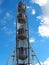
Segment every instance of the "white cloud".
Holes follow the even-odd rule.
[[[5,32],[4,33],[9,35],[14,34],[17,32],[14,30],[8,30],[10,29],[6,26],[3,26],[1,30]]]
[[[49,65],[49,58],[48,58],[43,62],[41,62],[41,65]],[[35,64],[38,65],[39,65],[39,63]]]
[[[10,35],[15,33],[15,30],[10,30],[8,26],[9,24],[6,22],[9,21],[12,19],[13,19],[13,15],[9,12],[6,12],[4,17],[0,20],[0,23],[2,27],[1,28],[2,31],[4,31],[4,33]],[[15,26],[15,23],[14,24]],[[7,24],[7,25],[6,26],[6,24]]]
[[[43,25],[39,26],[39,34],[43,37],[49,37],[49,28],[46,26],[41,26]]]
[[[41,20],[41,16],[37,16],[36,18]]]
[[[42,61],[41,63],[40,61],[41,65],[43,65]],[[39,63],[38,63],[34,65],[39,65]]]
[[[39,30],[39,34],[43,37],[49,37],[49,1],[47,0],[47,3],[43,6],[41,8],[43,13],[40,19],[41,21],[40,25],[38,29]],[[38,16],[37,18],[39,18]]]
[[[41,24],[38,29],[39,30],[39,34],[43,37],[49,37],[49,17],[43,16],[42,15],[41,23],[39,24]]]
[[[49,0],[32,0],[30,1],[38,4],[41,6],[44,6],[47,2]]]
[[[39,24],[41,24],[38,29],[39,29],[39,34],[43,37],[49,37],[49,17],[43,16],[42,15],[41,23]]]
[[[13,16],[10,12],[6,12],[3,18],[0,19],[0,23],[3,27],[4,26],[8,23],[6,22],[10,20],[13,19]],[[1,10],[0,13],[2,12]]]
[[[35,15],[36,12],[33,8],[32,10],[32,14]]]
[[[49,0],[48,0],[46,4],[42,7],[42,11],[44,15],[45,16],[49,16]]]
[[[3,25],[2,30],[6,32],[8,29],[5,25],[4,27]]]
[[[44,61],[44,65],[49,65],[49,58],[46,59],[48,60]]]
[[[27,6],[27,9],[30,9],[31,14],[35,15],[36,13],[35,8],[34,10],[31,6]]]
[[[29,6],[27,6],[27,9],[32,8]]]
[[[4,19],[9,20],[13,18],[13,16],[10,12],[6,12],[4,18]]]
[[[43,16],[42,18],[41,25],[43,25],[49,27],[49,17]]]
[[[38,4],[41,6],[41,7],[43,14],[42,16],[37,16],[37,18],[41,20],[40,27],[39,25],[38,31],[40,35],[40,36],[45,37],[49,37],[49,0],[32,0],[30,1]]]
[[[35,42],[35,39],[33,38],[32,37],[29,41],[30,43]]]
[[[9,11],[8,13],[7,11],[6,16],[9,17],[10,15]]]

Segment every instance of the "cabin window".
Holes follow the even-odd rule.
[[[26,54],[27,56],[27,49],[25,48],[19,48],[19,54]]]
[[[19,29],[18,32],[18,34],[25,34],[27,32],[23,29]]]

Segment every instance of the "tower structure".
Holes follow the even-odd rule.
[[[31,46],[30,48],[29,37],[29,31],[27,18],[26,7],[25,3],[21,1],[18,3],[17,11],[17,15],[16,28],[16,44],[12,51],[12,52],[9,57],[6,63],[6,65],[31,65],[35,65],[34,62],[33,58],[31,63],[30,61],[31,57],[30,56],[34,57],[35,56],[39,64],[40,65],[41,65],[41,64],[37,56],[36,55],[35,50],[34,52],[33,47],[31,52],[33,52],[32,56],[30,53]],[[11,64],[10,60],[12,60],[12,64]],[[10,62],[10,63],[9,64],[9,62]]]
[[[17,61],[17,65],[30,65],[30,50],[29,37],[29,33],[28,26],[27,17],[26,10],[26,6],[21,0],[18,4],[18,8],[17,11],[18,9],[17,14],[17,20],[16,24],[17,22],[16,27],[16,49],[17,57],[16,55]],[[18,26],[19,26],[19,27],[18,28]]]

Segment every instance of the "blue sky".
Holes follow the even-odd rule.
[[[48,9],[49,3],[48,5],[49,1],[47,0],[21,0],[24,1],[26,4],[27,9],[28,21],[27,21],[29,25],[29,30],[30,44],[34,49],[42,64],[44,63],[45,64],[49,65],[49,7]],[[17,11],[17,7],[18,3],[20,0],[0,0],[0,65],[4,65],[3,64],[5,65],[6,64],[6,60],[7,60],[12,50],[12,49],[14,46],[16,42],[16,38],[15,40],[16,34],[16,16],[17,12],[15,11]]]

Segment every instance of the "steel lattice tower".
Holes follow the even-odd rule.
[[[16,27],[16,44],[12,51],[12,52],[9,57],[6,63],[6,65],[9,65],[9,63],[9,59],[10,61],[12,57],[12,64],[10,64],[11,65],[35,65],[34,62],[33,58],[32,61],[33,62],[30,62],[31,60],[30,61],[31,57],[31,56],[34,57],[34,55],[39,63],[39,65],[41,65],[41,64],[37,56],[36,55],[36,54],[33,48],[32,47],[32,51],[29,49],[31,49],[29,41],[29,30],[28,23],[26,10],[26,6],[24,2],[20,1],[18,4],[17,10],[17,14]],[[31,52],[33,52],[33,54],[31,55],[30,51]]]
[[[26,10],[26,6],[21,0],[18,4],[18,8],[17,11],[18,9],[17,14],[17,20],[16,24],[17,22],[16,27],[16,45],[17,59],[17,65],[30,65],[30,50],[29,37],[29,33],[28,26],[27,17]],[[19,25],[19,29],[18,27]]]

